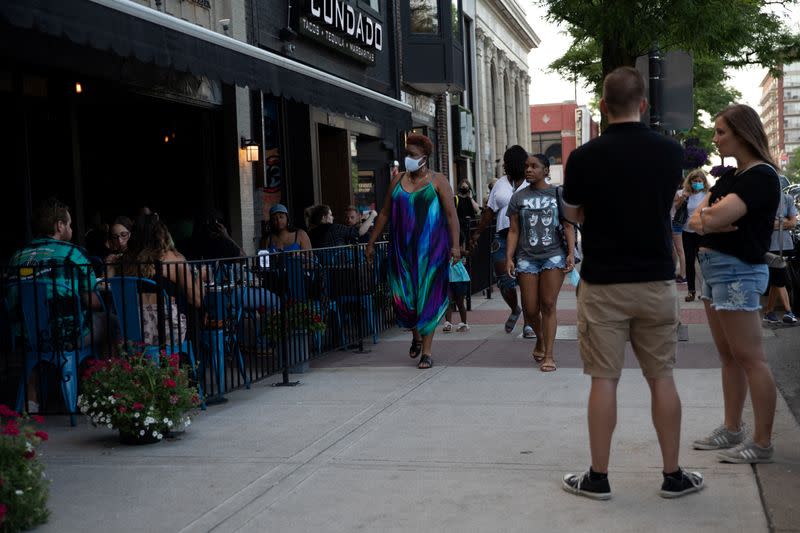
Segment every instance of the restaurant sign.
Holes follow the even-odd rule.
[[[344,0],[307,0],[302,14],[299,18],[299,33],[308,37],[366,64],[375,65],[375,55],[383,49],[383,29],[382,24]]]

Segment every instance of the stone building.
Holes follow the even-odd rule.
[[[502,175],[502,156],[507,147],[517,143],[529,150],[531,140],[529,106],[529,88],[531,80],[528,69],[527,59],[529,52],[539,44],[540,40],[526,21],[523,9],[516,0],[478,0],[476,8],[476,67],[478,102],[478,191],[485,191],[485,184],[492,178]]]

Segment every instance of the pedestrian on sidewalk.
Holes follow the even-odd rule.
[[[603,134],[578,148],[571,154],[566,167],[563,195],[565,218],[581,224],[583,260],[581,272],[582,282],[577,291],[579,346],[585,373],[592,377],[588,405],[588,419],[591,466],[587,472],[565,474],[562,486],[568,492],[603,501],[611,497],[608,470],[611,442],[617,416],[616,392],[623,365],[625,344],[628,337],[651,391],[652,417],[661,450],[663,465],[662,497],[673,498],[701,490],[704,482],[701,473],[685,471],[679,465],[681,405],[673,378],[679,316],[675,280],[675,265],[672,259],[670,208],[682,175],[683,150],[678,143],[647,128],[639,119],[648,106],[642,76],[632,67],[619,67],[605,77],[600,109],[607,116],[608,125]]]
[[[575,231],[573,225],[564,219],[559,189],[550,185],[547,180],[550,168],[549,160],[543,153],[528,156],[526,164],[525,177],[529,186],[516,192],[511,198],[507,211],[510,222],[506,251],[507,275],[516,278],[520,286],[523,312],[526,324],[535,324],[540,328],[535,331],[537,341],[532,355],[542,372],[556,371],[553,349],[557,327],[556,304],[566,273],[574,268]]]
[[[693,442],[695,449],[718,450],[717,458],[723,462],[740,463],[771,462],[773,453],[771,438],[776,401],[775,383],[766,359],[761,340],[760,295],[766,291],[768,283],[768,269],[765,260],[781,195],[776,166],[771,157],[767,138],[758,114],[748,106],[739,104],[726,108],[715,117],[715,133],[713,139],[721,157],[734,157],[738,165],[721,175],[689,222],[689,226],[701,236],[699,258],[704,280],[701,298],[704,303],[710,329],[721,360],[724,404],[724,422],[706,437]],[[755,422],[752,438],[748,438],[741,415],[749,387]]]
[[[432,141],[424,135],[412,134],[406,138],[405,171],[392,179],[365,251],[367,262],[371,265],[374,260],[374,244],[387,222],[391,220],[389,247],[389,278],[396,318],[399,325],[412,331],[412,339],[409,354],[412,358],[420,357],[418,368],[427,369],[433,367],[432,344],[435,329],[448,307],[449,265],[461,260],[458,219],[453,199],[453,191],[445,174],[433,172],[428,166],[428,160],[433,151]]]
[[[703,201],[710,187],[706,174],[702,169],[696,169],[689,173],[684,181],[683,190],[686,200],[688,218],[683,228],[682,237],[686,263],[687,296],[683,299],[687,302],[695,301],[696,291],[696,263],[700,237],[688,224],[688,220]]]
[[[465,249],[465,234],[462,230],[459,234],[459,245],[461,249],[462,258],[460,261],[450,264],[449,271],[449,289],[448,294],[450,303],[445,314],[445,321],[443,327],[443,333],[449,333],[454,330],[460,333],[468,332],[470,329],[467,319],[466,297],[469,292],[470,282],[470,278],[465,266],[466,258],[470,253]],[[458,309],[460,320],[459,324],[452,324],[452,317],[453,307]]]
[[[676,279],[676,283],[686,283],[686,262],[682,238],[683,229],[688,218],[685,202],[687,197],[682,187],[676,192],[671,212],[672,228],[672,238],[673,262],[677,262],[678,266],[678,272]]]
[[[495,233],[491,248],[491,256],[496,276],[498,289],[511,312],[504,326],[506,333],[512,332],[522,312],[518,300],[516,288],[516,280],[507,274],[506,263],[506,241],[510,224],[507,214],[508,205],[513,194],[529,185],[525,180],[525,167],[528,156],[527,150],[518,145],[514,145],[506,150],[503,157],[503,166],[506,174],[499,179],[491,189],[486,207],[482,212],[477,228],[472,234],[469,248],[474,251],[481,233],[489,225],[496,214]],[[523,336],[527,338],[534,338],[533,324],[526,323],[523,329]]]
[[[792,310],[786,286],[787,282],[786,266],[785,259],[782,266],[769,266],[769,290],[763,318],[764,322],[771,324],[780,324],[795,325],[798,321]],[[770,252],[780,256],[784,256],[794,251],[794,244],[790,232],[796,225],[798,212],[790,194],[782,194],[782,200],[775,218],[774,227],[770,244]],[[775,306],[778,298],[785,312],[781,320],[775,313]]]

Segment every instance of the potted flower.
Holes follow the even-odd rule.
[[[27,529],[46,522],[49,514],[46,507],[49,481],[44,477],[43,466],[38,460],[36,448],[42,441],[49,440],[46,432],[36,429],[35,424],[43,423],[42,417],[35,415],[31,417],[21,415],[4,405],[0,405],[0,532],[14,532]]]
[[[272,343],[281,357],[281,364],[292,368],[292,372],[302,372],[307,369],[308,361],[308,337],[309,333],[320,335],[326,330],[327,325],[321,312],[317,307],[307,302],[297,301],[289,301],[286,305],[266,315],[264,331],[268,342]]]
[[[141,444],[157,442],[175,428],[182,428],[190,424],[190,416],[200,404],[200,397],[196,386],[190,385],[187,368],[181,366],[178,354],[149,357],[140,352],[104,360],[93,360],[84,374],[82,384],[82,393],[78,398],[78,406],[94,426],[102,426],[119,431],[121,442],[129,444]]]

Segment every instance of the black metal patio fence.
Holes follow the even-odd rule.
[[[74,412],[82,364],[87,358],[102,358],[133,351],[152,355],[180,353],[209,403],[229,391],[281,372],[286,383],[291,372],[302,371],[314,357],[338,349],[362,350],[365,341],[377,342],[380,334],[394,324],[387,270],[387,242],[375,244],[375,260],[368,265],[364,245],[357,245],[205,261],[73,265],[53,264],[5,268],[0,275],[0,347],[0,401],[23,409],[34,392],[44,412]]]

